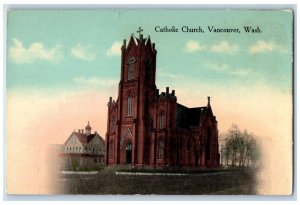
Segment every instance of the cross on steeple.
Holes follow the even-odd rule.
[[[144,30],[140,27],[139,26],[139,30],[136,32],[140,34],[138,35],[141,35],[141,32]]]

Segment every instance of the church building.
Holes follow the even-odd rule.
[[[131,35],[128,45],[124,39],[121,49],[121,75],[118,90],[118,97],[116,101],[110,97],[108,104],[108,111],[106,141],[106,154],[105,159],[107,165],[129,164],[133,166],[177,166],[190,166],[213,167],[219,166],[218,135],[217,121],[212,110],[209,96],[206,106],[191,108],[185,106],[177,103],[177,97],[174,90],[170,91],[168,86],[163,92],[159,92],[155,84],[156,72],[156,61],[157,51],[149,36],[144,38],[139,28],[139,39]]]

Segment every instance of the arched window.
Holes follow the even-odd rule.
[[[162,111],[159,116],[159,125],[160,129],[163,129],[164,127],[164,114]]]
[[[132,96],[129,96],[128,99],[128,105],[127,112],[127,116],[132,116],[133,114],[132,100]]]
[[[134,78],[134,65],[136,61],[135,57],[133,56],[129,58],[128,61],[128,80],[130,80]]]
[[[128,80],[130,80],[134,78],[134,64],[129,64],[128,75]]]
[[[163,139],[160,139],[158,143],[158,158],[162,158],[163,154],[163,152],[164,144]]]

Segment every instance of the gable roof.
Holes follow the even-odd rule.
[[[94,138],[95,134],[90,134],[88,135],[84,133],[75,132],[73,133],[77,136],[78,140],[82,143],[80,144],[87,144]]]
[[[103,139],[98,133],[90,134],[83,133],[79,132],[73,132],[69,138],[68,138],[66,142],[68,142],[68,141],[73,134],[75,134],[75,135],[82,145],[83,144],[89,144],[91,140],[92,140],[96,137],[94,136],[98,136],[102,142],[102,143],[106,144],[105,143]]]

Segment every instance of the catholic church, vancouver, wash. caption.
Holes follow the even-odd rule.
[[[155,48],[155,44],[151,42],[150,37],[144,39],[141,28],[138,30],[139,36],[137,39],[133,34],[127,44],[125,39],[121,48],[121,76],[118,89],[118,97],[116,101],[110,97],[108,104],[108,110],[105,160],[107,165],[130,164],[134,166],[191,166],[214,167],[219,166],[220,156],[218,149],[218,134],[217,121],[212,110],[209,96],[206,106],[191,108],[185,106],[177,103],[177,98],[174,90],[170,91],[168,86],[165,91],[160,93],[155,84],[156,72],[156,59],[157,51]]]

